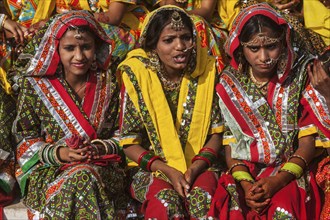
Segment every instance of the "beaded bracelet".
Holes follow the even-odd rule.
[[[305,158],[299,155],[295,154],[293,155],[291,155],[288,159],[288,161],[293,158],[297,158],[301,159],[304,163],[306,168],[308,167],[308,163]]]
[[[300,178],[303,173],[303,170],[301,166],[300,168],[300,166],[296,164],[291,162],[286,162],[288,163],[285,163],[283,167],[279,170],[281,171],[285,171],[295,176],[297,179]]]
[[[229,168],[227,172],[230,173],[232,172],[233,168],[237,167],[238,166],[244,166],[248,168],[248,167],[245,163],[241,162],[236,162],[238,163],[235,163]]]
[[[245,171],[234,171],[232,174],[233,178],[237,181],[239,182],[243,181],[247,181],[253,183],[254,183],[254,180],[250,173],[249,173]]]

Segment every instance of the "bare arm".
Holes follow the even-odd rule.
[[[151,171],[154,172],[159,170],[160,171],[164,174],[170,179],[175,190],[183,197],[185,196],[185,191],[189,189],[189,185],[185,179],[182,173],[176,169],[167,165],[167,164],[160,160],[155,160],[151,165]],[[146,151],[142,146],[138,145],[129,145],[124,147],[124,153],[125,153],[127,157],[136,162],[138,162],[139,157],[142,153]]]
[[[187,12],[190,14],[194,14],[203,17],[205,20],[210,22],[212,18],[217,2],[217,0],[209,0],[207,1],[202,1],[201,7],[200,8],[196,8],[190,11]]]
[[[111,2],[110,4],[107,12],[95,13],[94,16],[99,22],[114,25],[119,26],[121,22],[122,18],[123,18],[128,6],[126,3],[118,2]]]
[[[185,175],[184,173],[185,179],[190,185],[191,186],[197,177],[208,168],[208,164],[205,161],[201,160],[197,160],[195,161],[194,161],[185,173]],[[222,139],[221,135],[219,134],[212,134],[207,142],[204,147],[206,148],[210,148],[214,150],[214,152],[219,152],[220,150]]]

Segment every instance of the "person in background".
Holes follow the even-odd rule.
[[[90,12],[80,10],[68,12],[51,18],[42,29],[38,31],[22,52],[15,63],[13,81],[19,86],[19,92],[17,104],[17,115],[13,127],[16,143],[16,157],[19,167],[16,171],[16,177],[20,186],[24,203],[28,209],[29,219],[43,219],[47,218],[64,219],[113,219],[124,214],[127,203],[125,195],[124,173],[119,164],[120,158],[117,146],[117,140],[113,138],[118,127],[117,119],[119,104],[119,91],[118,80],[115,74],[115,67],[111,62],[111,55],[113,44]]]
[[[303,3],[303,9],[304,23],[306,28],[311,30],[315,32],[321,36],[326,46],[330,46],[330,1],[328,0],[305,0]]]
[[[101,24],[108,36],[115,41],[115,47],[113,50],[113,56],[118,58],[118,61],[121,61],[129,51],[139,46],[138,41],[140,34],[142,24],[145,17],[156,3],[156,0],[102,0],[98,1],[88,0],[71,1],[65,0],[56,0],[56,12],[61,13],[73,10],[87,10],[92,12],[94,16]]]
[[[3,219],[3,207],[10,204],[18,195],[16,188],[15,171],[15,160],[13,148],[13,139],[11,131],[13,121],[14,121],[16,111],[15,104],[16,106],[14,95],[13,97],[11,87],[7,78],[7,71],[12,64],[8,61],[10,57],[10,51],[6,42],[7,39],[6,32],[12,34],[17,43],[24,41],[24,27],[13,21],[4,14],[0,14],[0,85],[0,153],[0,215],[0,219]]]
[[[120,143],[129,159],[129,174],[131,178],[130,191],[132,197],[142,203],[142,211],[145,219],[202,219],[208,217],[208,212],[217,183],[220,167],[216,162],[218,159],[221,140],[222,124],[214,88],[216,81],[217,70],[215,58],[208,55],[208,48],[204,45],[196,34],[192,20],[184,10],[173,6],[164,6],[157,9],[148,15],[143,26],[140,40],[142,48],[131,51],[123,62],[119,65],[118,70],[122,77],[123,86],[121,96]]]
[[[246,8],[236,17],[225,48],[231,59],[231,64],[222,72],[219,83],[216,87],[221,111],[228,129],[224,132],[224,142],[228,171],[220,177],[218,188],[213,200],[211,210],[222,219],[319,219],[322,205],[318,187],[315,179],[315,175],[318,161],[322,158],[322,151],[315,148],[316,144],[315,138],[319,137],[316,124],[311,120],[310,113],[302,103],[302,94],[308,83],[307,65],[314,57],[302,48],[294,48],[291,26],[279,13],[266,3],[260,3]]]
[[[319,162],[316,177],[316,181],[324,193],[324,203],[320,219],[325,220],[330,219],[330,149],[330,89],[329,91],[330,83],[330,47],[327,47],[324,52],[307,67],[308,74],[310,79],[310,82],[303,93],[303,102],[304,106],[310,113],[312,120],[317,124],[319,129],[318,131],[319,135],[316,139],[317,146],[324,149],[325,153],[325,158]]]

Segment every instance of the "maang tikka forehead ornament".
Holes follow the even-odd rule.
[[[82,39],[82,37],[81,33],[79,29],[80,28],[71,24],[69,24],[69,25],[65,23],[59,18],[59,21],[69,28],[69,30],[75,30],[76,32],[76,34],[74,34],[74,38],[80,40],[78,39]]]
[[[266,34],[262,32],[262,28],[259,19],[258,21],[258,25],[259,33],[251,40],[247,42],[241,42],[241,45],[247,47],[259,46],[270,45],[275,43],[279,43],[282,39],[283,37],[283,33],[280,37],[276,38],[273,38],[266,36]]]
[[[179,31],[183,29],[184,27],[181,16],[179,13],[180,12],[174,11],[171,16],[171,28],[176,31]]]

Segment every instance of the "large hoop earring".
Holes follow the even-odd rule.
[[[158,72],[160,71],[160,61],[158,56],[156,52],[155,51],[151,51],[147,53],[147,55],[149,58],[149,66],[153,71]]]

